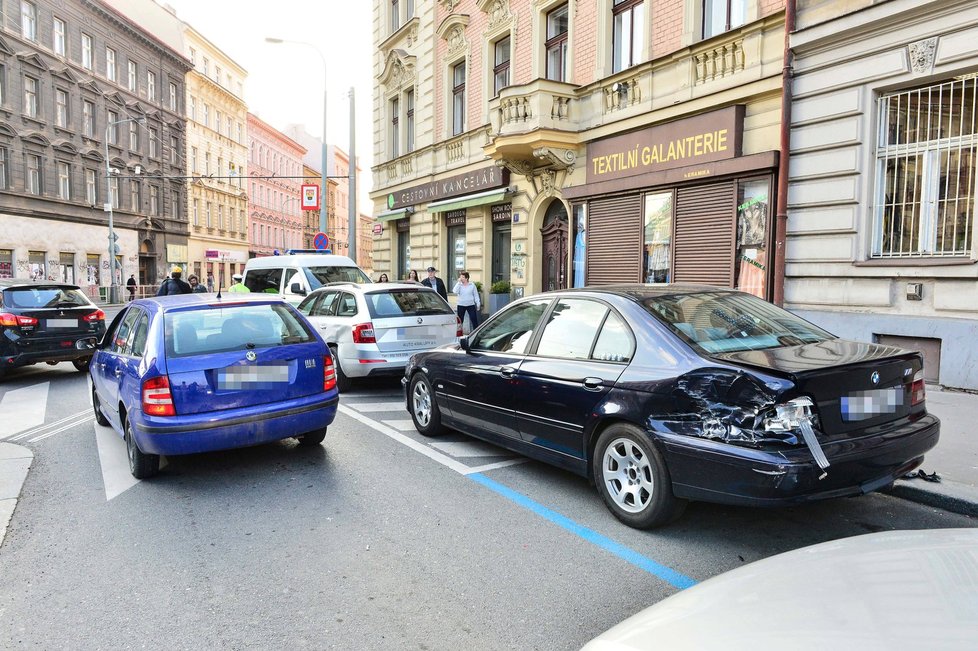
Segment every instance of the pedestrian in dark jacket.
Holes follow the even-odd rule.
[[[188,294],[192,292],[192,288],[186,281],[182,280],[182,268],[178,266],[171,271],[171,277],[164,280],[161,285],[156,295],[157,296],[177,295],[182,294]]]
[[[134,300],[137,288],[137,282],[134,277],[134,274],[131,274],[129,279],[127,281],[127,289],[129,293],[129,299],[130,301]]]
[[[207,293],[207,287],[200,283],[198,277],[192,274],[188,277],[188,281],[192,289],[192,293]]]
[[[432,266],[427,267],[428,277],[420,282],[425,285],[433,289],[447,301],[448,295],[447,289],[442,279],[436,276],[437,269]]]

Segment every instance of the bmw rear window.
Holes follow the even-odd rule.
[[[371,318],[386,318],[443,314],[454,314],[451,308],[436,292],[411,288],[393,289],[389,291],[366,293],[365,298]]]
[[[50,286],[40,286],[36,287],[26,287],[10,288],[3,291],[3,305],[13,308],[22,309],[92,307],[91,303],[83,293],[77,288]]]
[[[303,320],[285,305],[275,304],[244,304],[167,312],[164,317],[166,353],[168,357],[182,357],[255,348],[264,348],[312,342],[315,338]]]

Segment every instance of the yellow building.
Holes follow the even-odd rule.
[[[189,249],[189,271],[215,289],[230,286],[232,274],[243,270],[249,256],[246,183],[248,154],[247,107],[244,101],[244,88],[247,72],[209,40],[184,22],[184,52],[194,65],[186,78],[187,148],[187,169],[190,176],[188,206],[190,226]]]

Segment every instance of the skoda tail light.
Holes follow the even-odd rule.
[[[323,357],[324,363],[324,378],[323,391],[330,391],[336,387],[336,373],[333,357],[328,355]]]
[[[352,334],[354,343],[359,344],[375,344],[376,341],[374,329],[372,323],[369,322],[353,326]]]
[[[176,415],[169,384],[167,376],[157,376],[144,381],[142,385],[142,407],[144,414],[155,416],[172,416]]]

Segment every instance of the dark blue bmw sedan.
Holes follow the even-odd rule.
[[[882,488],[922,464],[924,454],[939,441],[939,420],[926,412],[921,355],[893,347],[843,340],[763,300],[742,292],[706,287],[667,285],[632,285],[551,292],[514,302],[458,343],[412,357],[403,380],[407,406],[418,432],[435,436],[449,427],[590,478],[614,515],[630,526],[647,529],[677,519],[689,500],[756,506],[771,506],[866,493]]]
[[[328,348],[308,322],[286,302],[275,296],[231,294],[221,298],[206,293],[135,300],[117,315],[96,347],[90,366],[92,400],[97,423],[111,426],[127,443],[131,474],[141,479],[158,473],[161,455],[179,455],[248,446],[294,437],[303,445],[319,445],[335,417],[338,401],[335,371]]]

